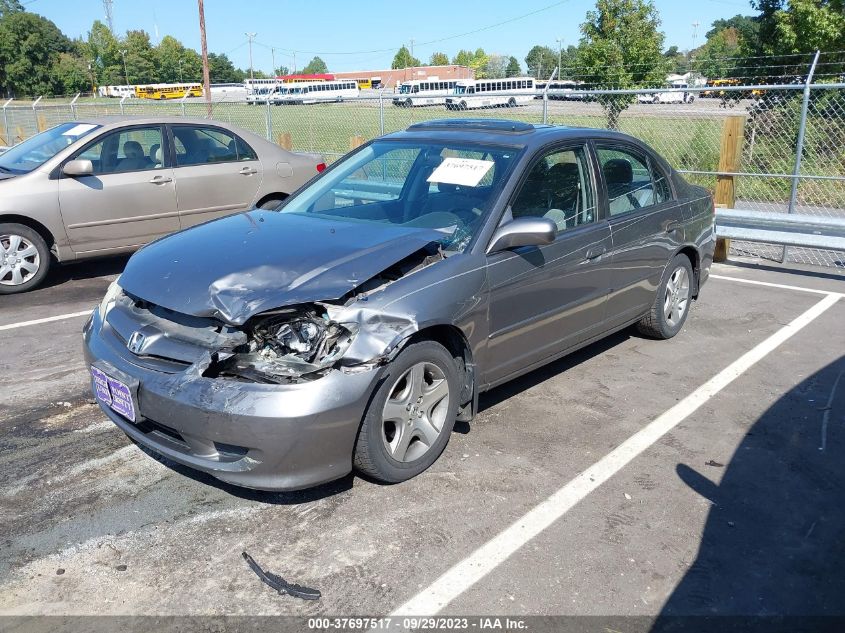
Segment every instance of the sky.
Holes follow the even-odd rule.
[[[434,51],[444,51],[450,58],[461,48],[516,56],[521,65],[533,44],[544,44],[556,49],[560,38],[564,48],[579,41],[579,26],[596,0],[434,0],[397,2],[393,0],[204,0],[209,52],[226,53],[237,67],[248,69],[250,62],[246,33],[255,33],[252,51],[254,68],[270,72],[274,54],[276,65],[301,68],[317,53],[333,72],[389,68],[396,50],[404,44],[410,47],[413,38],[413,54],[425,62]],[[145,29],[156,43],[156,28],[159,36],[172,35],[190,48],[200,49],[196,0],[112,0],[115,31],[121,34],[130,29]],[[753,13],[748,0],[656,0],[668,46],[677,45],[682,51],[701,44],[714,19]],[[105,21],[102,0],[24,0],[25,8],[53,20],[68,37],[85,37],[95,18]],[[694,22],[700,25],[694,38]]]

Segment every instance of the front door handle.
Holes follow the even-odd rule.
[[[163,176],[154,176],[148,183],[159,185],[157,184],[164,184],[172,182],[172,178]]]
[[[244,167],[238,172],[242,175],[253,175],[257,173],[257,170],[253,168],[248,167]]]
[[[586,260],[595,260],[599,258],[606,253],[606,247],[602,246],[603,247],[595,247],[588,250],[586,254]]]

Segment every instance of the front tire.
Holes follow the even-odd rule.
[[[668,339],[674,337],[682,328],[688,315],[692,300],[694,279],[692,266],[689,258],[682,254],[678,254],[670,262],[665,271],[664,276],[656,294],[655,300],[649,312],[637,325],[638,330],[644,335],[657,339]]]
[[[40,285],[47,274],[51,263],[51,257],[49,249],[44,239],[35,231],[27,226],[14,223],[1,223],[0,228],[0,294],[12,294],[26,292]]]
[[[515,99],[516,98],[511,97],[509,100],[507,105],[511,108],[516,107],[517,103]]]
[[[452,432],[457,414],[460,389],[457,366],[453,357],[441,344],[431,341],[422,341],[408,346],[386,367],[377,390],[369,405],[358,434],[354,454],[354,466],[360,472],[384,483],[396,483],[407,480],[421,473],[433,464],[444,450]]]

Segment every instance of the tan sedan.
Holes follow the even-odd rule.
[[[0,295],[26,291],[41,284],[53,260],[62,263],[132,251],[159,237],[215,218],[256,207],[271,208],[326,167],[319,156],[289,152],[252,133],[218,121],[182,118],[103,117],[61,124],[35,136],[0,154]]]

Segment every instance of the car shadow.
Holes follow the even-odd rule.
[[[723,263],[733,268],[756,270],[771,272],[784,273],[794,276],[841,281],[845,278],[845,267],[837,269],[833,272],[829,272],[822,270],[806,270],[791,268],[784,264],[779,266],[771,264],[736,261],[729,261]]]
[[[119,275],[125,267],[130,255],[120,255],[61,265],[55,265],[39,288],[44,289],[64,284],[70,281],[79,281],[113,275]]]
[[[845,473],[845,356],[807,378],[783,396],[752,425],[726,466],[713,462],[676,465],[677,476],[693,491],[712,504],[701,537],[698,555],[663,607],[652,632],[715,630],[830,630],[828,624],[842,628],[845,611],[845,508],[842,503]],[[835,620],[809,620],[834,616]],[[681,524],[673,529],[689,529]]]

